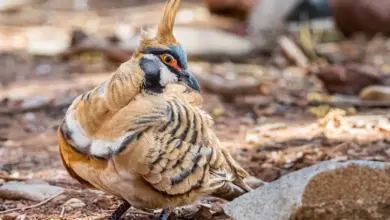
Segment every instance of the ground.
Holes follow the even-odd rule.
[[[337,159],[335,160],[359,159],[383,161],[390,161],[386,133],[375,127],[379,120],[385,120],[385,112],[379,109],[362,110],[358,114],[361,120],[372,121],[372,128],[360,127],[354,124],[357,120],[352,119],[348,123],[348,117],[340,116],[345,122],[337,122],[337,115],[328,119],[343,126],[334,126],[326,119],[318,119],[305,107],[286,107],[279,112],[269,107],[268,110],[261,111],[235,103],[223,102],[217,95],[204,92],[204,107],[215,119],[215,129],[224,146],[230,150],[234,156],[252,175],[265,181],[272,181],[292,171],[326,160]],[[29,111],[4,111],[10,108],[1,108],[5,110],[0,114],[0,151],[1,165],[0,169],[14,177],[24,177],[42,179],[66,189],[66,193],[39,207],[20,212],[36,219],[71,219],[87,217],[96,218],[109,214],[120,203],[117,199],[101,192],[88,190],[70,178],[62,164],[55,139],[55,134],[57,127],[63,118],[66,107],[60,104],[54,104]],[[67,101],[66,94],[77,94],[90,88],[88,84],[95,85],[110,75],[104,74],[71,75],[64,78],[39,77],[30,79],[12,83],[12,89],[6,88],[10,95],[20,89],[26,93],[33,92],[36,96],[44,97],[48,94],[54,94],[56,100]],[[35,203],[27,200],[9,200],[0,198],[3,209],[9,209]],[[63,204],[71,198],[78,198],[87,204],[83,209],[63,210]],[[214,204],[223,204],[221,200],[205,199],[203,203],[212,204],[212,210],[216,211],[214,219],[224,219],[220,206]],[[126,219],[131,219],[135,216],[146,216],[143,214],[139,215],[129,212]],[[26,87],[39,84],[39,89]],[[3,100],[3,105],[8,104],[13,100]],[[371,119],[370,113],[375,114],[375,118]],[[353,129],[360,133],[353,133]]]
[[[66,189],[65,193],[40,206],[26,210],[20,209],[14,212],[26,215],[28,219],[98,219],[108,215],[121,203],[117,198],[102,192],[87,189],[70,177],[62,165],[55,138],[55,133],[71,100],[78,95],[105,80],[118,64],[96,61],[91,64],[81,64],[74,60],[63,61],[53,57],[44,57],[32,56],[24,52],[2,52],[0,56],[1,73],[0,78],[0,174],[7,180],[13,179],[20,180],[27,178],[42,179],[53,185],[61,186]],[[211,92],[203,91],[204,109],[212,115],[215,121],[215,130],[224,147],[230,150],[237,161],[253,176],[268,182],[273,181],[290,172],[327,160],[335,160],[342,161],[351,159],[383,161],[390,161],[388,116],[385,109],[364,108],[352,109],[328,109],[329,106],[310,106],[305,100],[307,94],[292,95],[264,104],[250,104],[229,100]],[[185,219],[197,217],[201,219],[229,219],[222,211],[224,202],[210,197],[200,200],[201,206],[192,206],[176,212],[173,218]],[[32,201],[0,198],[0,212],[10,209],[27,207],[36,203]],[[124,219],[151,219],[151,211],[130,210]],[[72,198],[80,199],[87,206],[71,209],[63,204]],[[277,89],[283,90],[283,86],[278,85]],[[257,97],[264,98],[264,93]],[[197,62],[189,65],[199,65]]]

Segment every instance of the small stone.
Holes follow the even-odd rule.
[[[51,200],[52,203],[61,203],[61,205],[66,198],[67,200],[67,196],[63,194],[63,195],[58,196]]]
[[[360,99],[362,100],[381,101],[390,101],[390,86],[382,86],[377,85],[373,86],[369,86],[363,89],[360,93]]]
[[[64,206],[73,209],[85,207],[87,205],[84,202],[79,199],[75,198],[71,198],[71,199],[64,203]]]
[[[34,113],[30,112],[26,113],[23,117],[23,119],[27,121],[27,122],[31,122],[35,120],[36,119],[36,115]]]
[[[293,167],[294,165],[294,163],[290,162],[286,163],[285,163],[283,167],[286,169],[289,169]]]
[[[256,134],[248,134],[246,137],[245,142],[248,144],[255,145],[260,143],[260,137]]]

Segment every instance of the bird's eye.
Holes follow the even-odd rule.
[[[164,54],[163,56],[162,54],[162,59],[164,63],[169,64],[171,64],[172,63],[174,58],[170,55],[166,54]]]

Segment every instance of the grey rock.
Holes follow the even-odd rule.
[[[28,4],[32,2],[29,0],[4,0],[0,1],[0,12],[5,12],[18,10],[28,5]]]
[[[236,57],[239,56],[246,55],[252,52],[254,46],[249,39],[229,33],[217,29],[205,28],[181,27],[175,27],[174,34],[177,40],[183,47],[186,51],[189,56],[212,56],[223,55]],[[128,50],[135,50],[139,45],[140,40],[140,36],[136,35],[127,41],[122,43],[122,47]],[[156,29],[153,27],[152,29],[148,30],[148,32],[154,33]]]
[[[36,201],[42,201],[52,196],[64,191],[63,188],[55,186],[49,185],[48,183],[41,181],[34,181],[24,182],[10,181],[0,186],[0,197],[7,199],[26,199]]]
[[[339,219],[368,220],[390,219],[390,210],[385,207],[390,207],[390,164],[386,163],[365,161],[352,161],[342,162],[328,161],[291,173],[252,192],[238,198],[226,205],[225,212],[234,219],[241,220],[251,220],[255,219],[268,220],[318,220],[322,219],[333,220]]]

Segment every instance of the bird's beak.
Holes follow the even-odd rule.
[[[198,82],[194,76],[187,70],[183,70],[182,75],[183,73],[183,76],[182,81],[191,88],[195,90],[200,91],[200,86]]]

